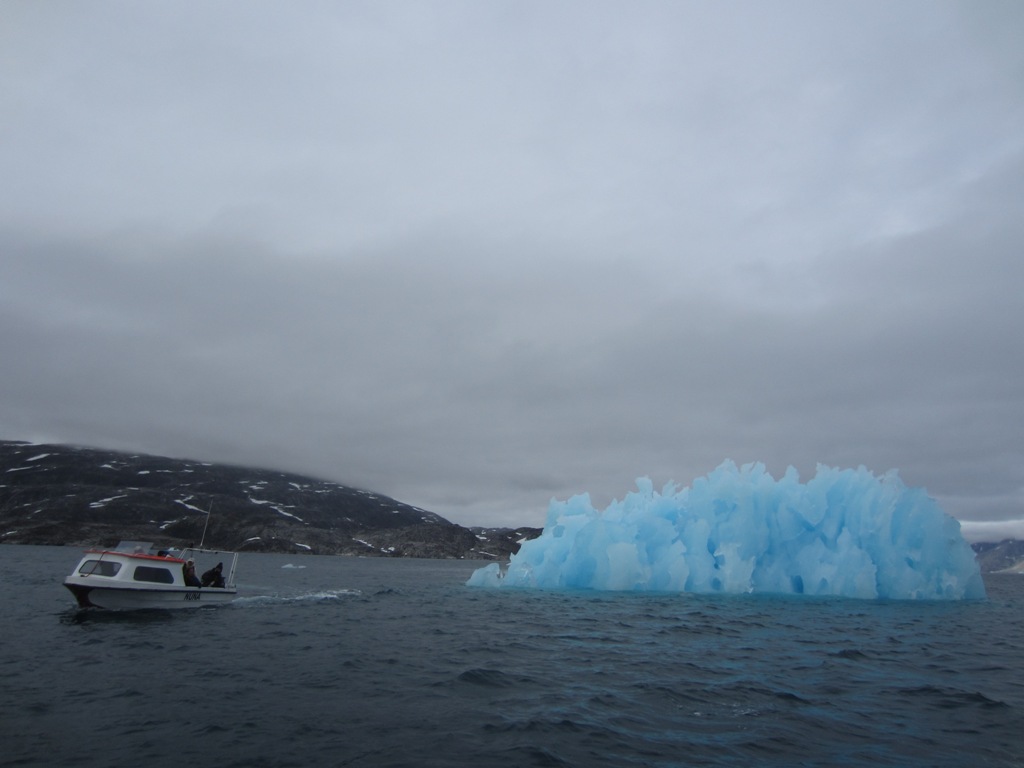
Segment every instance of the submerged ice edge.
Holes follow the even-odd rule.
[[[955,519],[945,513],[923,490],[905,486],[895,470],[878,477],[865,468],[840,469],[819,465],[814,478],[803,484],[792,467],[777,481],[758,463],[738,467],[730,460],[683,490],[670,482],[658,494],[649,478],[637,479],[638,490],[598,512],[585,493],[563,501],[552,500],[542,536],[524,543],[503,573],[497,562],[475,571],[467,582],[469,586],[711,593],[764,593],[899,599],[976,599],[986,597],[979,566]]]

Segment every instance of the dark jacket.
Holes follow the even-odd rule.
[[[222,572],[222,564],[218,563],[215,567],[203,573],[200,586],[207,587],[223,588],[225,584]]]
[[[194,565],[187,563],[183,565],[183,573],[185,584],[188,586],[194,586],[198,587],[202,585],[199,579],[196,577]]]

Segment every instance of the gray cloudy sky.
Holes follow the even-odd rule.
[[[3,0],[0,23],[0,438],[65,442],[296,471],[380,491],[463,524],[541,524],[549,500],[587,491],[599,508],[633,489],[636,476],[688,484],[725,460],[762,461],[777,476],[792,464],[808,479],[817,463],[899,470],[907,485],[926,487],[975,539],[1024,534],[1024,499],[1024,215],[1024,6],[1017,2],[549,2],[136,2]]]

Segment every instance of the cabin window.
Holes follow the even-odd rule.
[[[137,566],[134,572],[133,580],[138,581],[170,584],[175,582],[171,571],[165,568],[146,566]]]
[[[84,562],[79,569],[79,574],[84,576],[95,575],[110,577],[115,576],[120,569],[121,564],[117,562],[98,560],[95,559]]]

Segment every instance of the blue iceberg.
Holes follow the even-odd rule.
[[[552,500],[542,536],[524,543],[503,572],[496,562],[475,571],[467,582],[469,586],[700,593],[766,593],[880,599],[984,599],[985,589],[974,553],[961,535],[959,524],[920,489],[907,488],[894,469],[878,478],[864,467],[843,470],[819,465],[814,478],[804,485],[792,466],[776,481],[760,463],[739,467],[730,460],[682,490],[670,482],[657,494],[649,478],[637,479],[637,491],[597,512],[586,493],[562,501]]]

